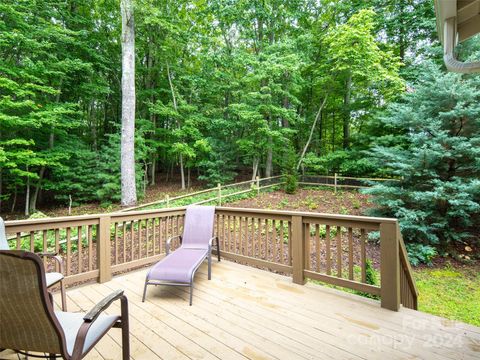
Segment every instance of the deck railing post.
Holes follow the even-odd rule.
[[[110,216],[100,216],[99,226],[98,230],[97,239],[97,264],[99,272],[99,282],[103,283],[111,280],[112,276],[111,271],[111,257],[110,230],[111,220]]]
[[[292,252],[292,279],[294,283],[303,285],[305,282],[304,272],[305,258],[305,250],[304,229],[302,216],[292,216],[292,228],[291,237],[290,241],[292,242],[291,246]]]
[[[218,200],[219,206],[222,206],[222,198],[221,185],[219,182],[217,186],[218,192]]]
[[[397,236],[397,228],[398,224],[396,223],[380,223],[380,230],[381,272],[381,306],[394,311],[398,311],[400,304],[400,270],[399,247],[399,240]]]

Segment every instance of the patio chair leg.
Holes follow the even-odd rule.
[[[144,289],[143,293],[142,302],[146,302],[145,301],[147,286],[147,281],[145,281]]]
[[[211,265],[212,261],[211,256],[211,251],[208,256],[208,280],[211,280]]]
[[[193,281],[190,285],[190,300],[189,305],[192,306],[193,289]]]
[[[220,250],[219,242],[219,238],[217,235],[216,239],[216,243],[217,251],[218,260],[220,263],[221,259]]]
[[[62,307],[62,311],[66,312],[67,310],[66,298],[66,294],[65,287],[63,279],[60,283],[61,289],[61,295]]]
[[[121,321],[122,327],[121,325],[122,333],[122,359],[125,360],[129,360],[130,358],[130,350],[129,333],[129,329],[128,306],[128,301],[126,297],[121,298],[121,317],[122,317]]]

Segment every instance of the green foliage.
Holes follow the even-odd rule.
[[[306,174],[321,175],[329,175],[336,173],[347,176],[356,176],[375,175],[377,167],[373,161],[367,158],[359,151],[349,151],[339,150],[320,157],[312,153],[308,153],[305,158],[303,163]]]
[[[69,160],[68,165],[63,165],[54,169],[52,173],[52,178],[46,186],[46,189],[54,191],[58,200],[67,205],[71,197],[73,205],[86,202],[99,202],[105,206],[120,200],[121,187],[120,182],[120,136],[117,134],[113,134],[108,137],[108,142],[97,152],[92,151],[78,143],[74,152],[72,147],[68,147],[65,151]],[[142,162],[146,156],[146,152],[143,139],[138,132],[136,139],[136,175],[137,193],[141,199],[143,193],[143,171]]]
[[[366,274],[365,280],[367,284],[372,285],[378,285],[378,280],[377,273],[374,268],[370,259],[367,259],[365,263],[365,276]]]
[[[429,245],[426,245],[414,243],[409,243],[411,244],[406,244],[406,248],[408,253],[408,257],[410,262],[413,266],[417,266],[421,264],[425,264],[431,266],[433,258],[438,255],[438,254],[435,248]]]
[[[297,191],[298,187],[298,181],[296,176],[292,174],[287,174],[283,176],[284,186],[284,191],[288,194],[293,194]]]
[[[415,0],[415,6],[374,0],[360,2],[295,0],[241,1],[184,1],[136,0],[135,4],[136,64],[137,183],[141,192],[162,172],[169,179],[177,179],[181,167],[188,179],[195,177],[209,186],[232,181],[236,175],[260,176],[284,174],[293,185],[297,159],[312,131],[304,169],[307,173],[363,175],[379,171],[361,152],[369,149],[373,138],[386,132],[376,123],[377,114],[406,89],[401,74],[410,81],[419,76],[411,60],[432,57],[439,51],[419,45],[434,43],[434,9],[430,0]],[[0,208],[17,210],[30,193],[30,208],[55,200],[61,203],[98,201],[108,205],[119,200],[118,128],[121,121],[120,9],[117,1],[4,0],[0,5],[0,81]],[[319,112],[319,106],[326,97],[325,107]]]
[[[373,214],[397,217],[400,221],[402,232],[406,241],[439,247],[444,249],[471,237],[473,242],[475,230],[479,226],[480,212],[480,106],[480,78],[476,76],[463,76],[451,73],[445,74],[435,65],[424,67],[424,72],[413,91],[404,97],[402,101],[391,105],[389,110],[381,120],[385,125],[401,130],[403,145],[390,147],[377,145],[370,153],[379,167],[383,167],[402,181],[379,184],[365,192],[373,195],[377,207]]]

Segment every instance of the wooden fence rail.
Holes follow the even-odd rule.
[[[390,181],[399,181],[398,179],[384,178],[360,177],[356,177],[342,176],[336,173],[332,176],[322,175],[304,175],[300,176],[298,184],[301,186],[320,186],[333,187],[335,192],[339,189],[361,189],[371,187],[373,183],[378,183]]]
[[[237,195],[247,193],[251,191],[257,191],[258,194],[261,190],[280,185],[282,184],[282,175],[265,178],[256,177],[256,179],[225,185],[218,184],[217,187],[202,190],[185,194],[170,198],[168,195],[163,199],[120,210],[120,212],[129,212],[133,210],[138,210],[153,206],[164,205],[168,207],[172,201],[185,199],[208,193],[213,193],[209,198],[190,203],[197,205],[208,203],[216,201],[221,205],[222,199],[223,199]],[[246,187],[245,189],[233,192],[230,192],[222,194],[222,191],[233,187],[235,188],[242,187]],[[271,184],[261,185],[267,182],[271,182]]]
[[[291,275],[293,282],[303,285],[308,278],[380,297],[382,307],[397,311],[401,303],[406,307],[416,309],[418,294],[398,224],[395,219],[285,211],[216,207],[215,234],[220,238],[220,247],[223,257],[241,263]],[[177,208],[112,213],[108,214],[12,221],[5,222],[7,234],[14,235],[10,243],[11,248],[39,251],[56,251],[64,258],[66,265],[65,272],[67,284],[93,280],[101,282],[109,281],[113,274],[126,271],[153,263],[165,256],[165,242],[167,238],[182,233],[185,213],[185,207]],[[366,250],[368,233],[372,231],[380,231],[380,284],[367,283],[367,263],[371,261]],[[49,267],[53,267],[54,263],[45,263]]]

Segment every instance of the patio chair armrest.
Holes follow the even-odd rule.
[[[213,236],[215,237],[210,238],[208,243],[210,247],[211,246],[213,245],[213,241],[217,239],[217,236]]]
[[[166,240],[166,248],[165,246],[166,251],[166,255],[169,255],[170,249],[170,245],[172,240],[176,238],[178,238],[180,239],[180,243],[182,243],[182,236],[180,235],[176,235],[171,237]]]
[[[64,265],[63,258],[56,253],[52,253],[42,252],[40,253],[36,253],[37,255],[41,257],[45,257],[53,259],[58,263],[59,267],[59,272],[63,274],[64,270]]]
[[[83,317],[83,320],[88,323],[95,321],[98,316],[112,304],[112,302],[121,298],[124,297],[124,291],[122,290],[116,290],[98,303]]]
[[[71,359],[80,359],[83,352],[84,345],[89,329],[101,313],[111,305],[113,301],[120,299],[121,301],[121,317],[113,327],[122,327],[126,326],[128,332],[128,301],[122,290],[116,290],[98,303],[85,315],[83,319],[84,321],[79,329],[76,337]]]

